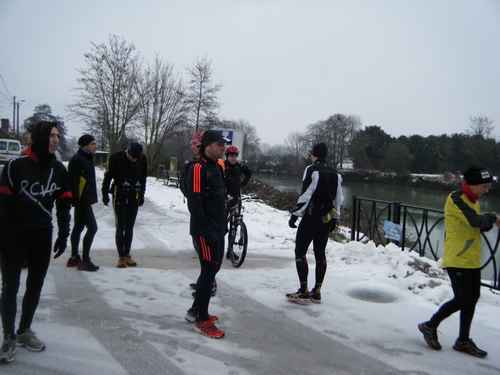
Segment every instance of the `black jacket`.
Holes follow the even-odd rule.
[[[69,187],[68,173],[63,164],[52,155],[42,166],[33,152],[29,150],[27,155],[17,157],[10,160],[3,170],[0,185],[0,240],[5,235],[30,235],[30,233],[52,233],[53,228],[52,219],[52,211],[55,201],[59,236],[67,238],[70,231],[70,214],[72,197]]]
[[[70,184],[73,200],[73,205],[80,203],[86,205],[91,205],[98,202],[95,173],[95,169],[93,161],[93,155],[81,147],[76,154],[70,159],[68,166]]]
[[[333,167],[328,165],[324,159],[317,159],[314,163],[305,168],[303,179],[302,193],[298,200],[297,205],[293,211],[293,215],[300,216],[304,214],[308,214],[312,216],[322,216],[331,211],[332,207],[336,209],[338,218],[340,212],[340,208],[343,202],[343,193],[341,184],[342,180],[341,176]]]
[[[117,197],[125,199],[139,199],[139,197],[144,195],[146,189],[147,171],[147,160],[144,154],[135,162],[131,162],[126,155],[126,150],[113,153],[109,158],[107,169],[104,175],[102,190],[103,195],[110,193]],[[111,180],[114,181],[110,189]]]
[[[226,223],[225,192],[222,169],[217,163],[202,153],[200,158],[205,163],[194,163],[190,168],[186,177],[186,191],[188,208],[191,214],[190,225],[190,234],[193,236],[203,236],[208,244],[213,243],[213,236],[224,236],[226,232]]]
[[[224,180],[227,192],[227,193],[233,197],[240,197],[241,193],[241,188],[247,185],[252,175],[252,171],[246,166],[238,162],[232,164],[226,160],[224,163],[225,167],[224,174],[225,178]],[[241,174],[246,175],[242,182],[241,180]]]

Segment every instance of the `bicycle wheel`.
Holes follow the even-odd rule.
[[[245,223],[242,221],[238,220],[235,224],[234,228],[235,234],[234,238],[230,244],[229,243],[229,248],[232,250],[230,254],[231,263],[235,267],[240,267],[243,263],[245,259],[247,250],[248,242],[247,229]]]

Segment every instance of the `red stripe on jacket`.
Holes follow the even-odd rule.
[[[200,193],[201,191],[201,170],[202,166],[200,163],[196,163],[194,166],[193,177],[193,192],[196,193]]]
[[[6,186],[0,186],[0,193],[3,194],[12,195],[12,193],[10,189]]]

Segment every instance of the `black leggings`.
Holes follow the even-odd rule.
[[[39,302],[40,296],[44,281],[50,261],[52,241],[52,232],[32,234],[21,236],[4,236],[5,239],[1,245],[1,261],[0,265],[2,274],[2,293],[0,303],[0,310],[2,319],[4,340],[9,335],[15,339],[15,321],[17,310],[17,295],[19,290],[21,270],[23,262],[26,258],[28,265],[28,273],[26,281],[26,288],[22,303],[22,312],[18,332],[23,332],[27,329],[31,328],[32,321]]]
[[[87,230],[84,236],[82,246],[82,261],[87,262],[89,258],[90,249],[95,235],[98,229],[97,223],[91,205],[87,205],[77,204],[74,209],[74,226],[70,238],[72,250],[72,256],[77,256],[80,239],[80,235],[86,226]]]
[[[469,339],[470,329],[475,310],[476,304],[480,296],[481,280],[481,269],[476,269],[447,268],[448,273],[454,294],[454,298],[443,304],[427,324],[430,327],[437,328],[442,321],[460,309],[460,330],[458,340],[463,341]]]
[[[193,235],[193,245],[199,257],[201,271],[196,283],[196,292],[192,307],[193,310],[199,313],[198,318],[200,322],[208,319],[208,307],[210,302],[212,285],[221,266],[224,253],[224,236],[220,236],[216,245],[208,247],[205,244],[205,253],[202,249],[202,245],[199,237]]]
[[[313,241],[313,250],[316,262],[315,275],[315,281],[318,286],[322,285],[326,273],[327,267],[326,256],[325,251],[329,234],[334,224],[333,220],[325,224],[319,217],[315,217],[305,214],[301,220],[297,229],[295,251],[296,267],[301,287],[306,287],[308,279],[308,267],[306,255],[309,246]]]
[[[133,238],[133,230],[138,210],[138,199],[126,199],[113,197],[113,207],[115,215],[116,230],[115,235],[115,240],[119,257],[124,257],[130,254],[131,246]]]

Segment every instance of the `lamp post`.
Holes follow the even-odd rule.
[[[16,111],[16,98],[17,97],[13,96],[13,120],[12,125],[14,132],[16,128],[15,127],[16,123],[15,119]]]

